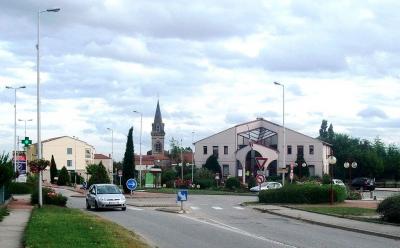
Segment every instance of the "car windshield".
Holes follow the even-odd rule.
[[[112,185],[101,185],[97,186],[97,193],[100,194],[120,194],[121,192],[116,186]]]

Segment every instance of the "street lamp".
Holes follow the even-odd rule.
[[[298,168],[299,170],[299,178],[302,178],[302,168],[308,167],[306,166],[308,165],[304,162],[300,165],[302,166]],[[298,167],[298,163],[295,163],[294,166],[297,167]]]
[[[349,169],[349,185],[351,185],[351,168],[355,169],[355,167],[356,169],[358,165],[357,162],[355,162],[355,161],[351,163],[351,167],[349,162],[345,162],[344,164],[344,168]]]
[[[14,174],[17,170],[17,167],[16,162],[17,158],[16,151],[17,150],[16,145],[16,108],[17,90],[20,89],[26,88],[26,86],[13,87],[7,86],[6,87],[7,89],[11,89],[14,90]]]
[[[27,137],[26,134],[26,129],[27,121],[31,121],[34,119],[18,119],[18,121],[24,121],[25,126],[24,131],[25,129],[25,137]]]
[[[41,130],[40,109],[40,14],[46,12],[56,12],[60,11],[60,8],[54,8],[52,9],[48,9],[40,11],[37,12],[37,43],[36,47],[37,51],[37,141],[37,157],[38,159],[42,159],[41,135]],[[42,207],[42,175],[40,171],[39,176],[39,207]]]
[[[335,157],[332,155],[331,154],[328,158],[328,162],[331,167],[331,180],[330,184],[331,182],[330,197],[330,203],[332,206],[333,202],[333,165],[336,164],[336,157]]]
[[[111,182],[113,185],[113,175],[114,177],[113,172],[114,172],[113,167],[113,157],[114,159],[113,152],[113,129],[109,128],[106,129],[110,131],[111,131],[111,143],[112,147],[110,148],[112,148],[111,157]]]
[[[286,166],[286,142],[285,125],[285,88],[284,84],[278,82],[274,82],[274,84],[282,87],[282,109],[283,115],[282,113],[283,133],[283,150],[282,148],[283,156],[283,168],[287,167]],[[284,185],[285,173],[282,173],[282,185]]]
[[[141,183],[142,177],[141,173],[142,161],[142,153],[141,149],[142,141],[141,142],[142,136],[142,113],[136,110],[135,110],[132,112],[139,114],[140,114],[141,119],[139,120],[141,120],[140,125],[140,159],[139,164],[140,162],[139,178],[139,187],[141,187]]]
[[[191,181],[193,185],[194,176],[193,174],[194,162],[194,148],[192,151],[192,174]],[[192,131],[192,144],[193,146],[194,137],[194,133],[196,132]]]

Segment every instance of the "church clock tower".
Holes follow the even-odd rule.
[[[156,114],[155,112],[154,122],[152,125],[151,138],[152,136],[152,155],[159,155],[164,154],[164,139],[165,135],[164,128],[164,123],[162,122],[162,118],[159,103],[159,101],[157,101]]]

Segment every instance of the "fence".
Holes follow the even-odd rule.
[[[10,194],[8,190],[5,186],[1,186],[3,187],[0,187],[0,204],[2,204],[7,200],[9,199],[11,195]]]
[[[400,181],[384,181],[380,182],[376,181],[375,183],[376,187],[381,188],[400,188]]]

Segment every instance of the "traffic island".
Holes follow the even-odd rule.
[[[182,211],[179,207],[176,208],[156,208],[155,210],[164,212],[173,213],[179,214],[183,214],[187,213],[187,211],[183,209]]]

